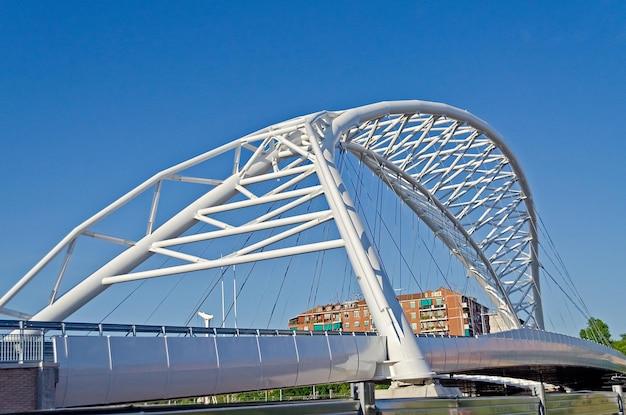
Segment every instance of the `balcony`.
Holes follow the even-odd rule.
[[[449,320],[448,316],[446,315],[444,315],[440,317],[435,316],[423,318],[420,318],[420,321],[424,322],[437,321],[445,321]]]

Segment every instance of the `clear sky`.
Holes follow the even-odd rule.
[[[324,109],[343,109],[384,100],[418,99],[442,102],[469,110],[499,131],[519,158],[533,189],[538,211],[592,314],[608,323],[614,338],[626,331],[625,209],[626,205],[626,1],[585,1],[553,2],[533,1],[453,2],[407,1],[223,2],[97,1],[21,2],[0,0],[0,291],[5,291],[73,227],[158,171],[252,131],[286,119]]]

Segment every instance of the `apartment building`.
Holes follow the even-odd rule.
[[[479,303],[473,298],[442,287],[436,290],[410,294],[399,295],[398,299],[415,334],[440,334],[462,336],[472,336],[490,332],[488,308]],[[376,331],[367,306],[364,300],[355,300],[340,303],[321,305],[304,312],[289,320],[289,328],[295,330],[308,330],[319,331],[328,330],[358,332]]]

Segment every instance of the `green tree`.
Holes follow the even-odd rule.
[[[592,341],[609,346],[611,345],[611,336],[609,328],[607,324],[601,320],[591,317],[588,320],[587,327],[580,330],[580,338]]]
[[[612,343],[613,348],[621,352],[622,354],[626,355],[626,334],[621,334],[621,340],[617,340]]]

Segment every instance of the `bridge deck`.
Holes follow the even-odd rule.
[[[228,329],[72,323],[58,323],[0,320],[0,329],[12,331],[0,341],[0,359],[4,363],[17,364],[42,362],[51,358],[59,366],[59,379],[56,389],[56,407],[145,401],[193,396],[202,396],[244,391],[282,388],[335,382],[384,381],[389,379],[388,359],[384,337],[359,333],[319,332],[297,332],[285,330]],[[522,329],[470,338],[464,337],[418,337],[419,346],[434,371],[441,374],[478,374],[505,376],[540,381],[582,389],[596,389],[604,385],[612,373],[626,374],[626,356],[606,347],[577,338],[536,330]],[[51,339],[52,349],[48,349],[44,336]]]
[[[59,380],[56,397],[58,407],[82,405],[155,400],[179,397],[211,395],[252,390],[273,389],[336,382],[350,382],[387,379],[385,338],[379,336],[333,335],[296,335],[292,333],[268,336],[258,335],[183,337],[54,336],[56,360],[59,364]],[[626,373],[626,357],[608,348],[576,338],[534,330],[524,329],[472,338],[458,337],[418,337],[418,343],[436,373],[487,373],[521,377],[567,385],[567,374],[594,373],[596,382],[601,374]]]

